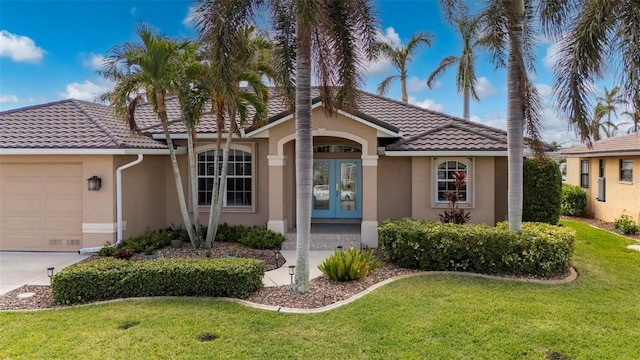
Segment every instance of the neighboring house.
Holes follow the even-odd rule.
[[[620,216],[623,212],[629,215],[637,221],[640,221],[640,134],[634,133],[600,140],[593,143],[592,149],[584,145],[563,150],[559,152],[567,158],[567,183],[580,186],[586,191],[588,212],[596,218],[611,222]]]
[[[98,246],[117,240],[119,227],[124,238],[181,222],[173,177],[164,136],[156,116],[148,103],[139,107],[135,115],[142,134],[131,134],[108,106],[74,100],[65,100],[0,113],[0,250],[26,250],[65,251]],[[309,190],[313,197],[312,222],[346,223],[355,229],[364,246],[377,247],[377,225],[387,218],[408,217],[436,220],[447,205],[443,191],[453,189],[452,176],[455,171],[466,171],[468,182],[460,200],[461,206],[470,209],[472,222],[492,225],[507,218],[507,137],[504,131],[367,93],[361,92],[358,111],[338,111],[334,117],[326,116],[320,98],[313,98],[314,188]],[[248,127],[233,142],[222,222],[248,225],[265,225],[274,230],[285,234],[295,227],[295,120],[280,98],[270,100],[268,123],[260,127]],[[188,189],[190,183],[185,152],[185,130],[180,121],[177,99],[169,98],[167,106],[171,123],[170,130],[178,146],[178,157],[186,193],[198,191],[198,204],[188,203],[189,210],[199,205],[203,224],[207,221],[212,184],[215,138],[215,126],[211,114],[205,114],[199,127],[196,147],[198,166],[198,189]],[[97,191],[88,190],[87,179],[100,176],[102,187]],[[327,248],[322,237],[311,247]],[[118,173],[121,173],[121,196],[118,195]]]

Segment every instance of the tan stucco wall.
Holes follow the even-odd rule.
[[[235,139],[232,144],[232,148],[237,144],[253,147],[254,169],[254,188],[255,194],[253,207],[249,208],[224,208],[220,218],[222,222],[246,225],[266,225],[268,218],[269,176],[268,176],[267,153],[268,143],[266,139]],[[171,165],[167,156],[168,163],[165,174],[166,188],[166,224],[183,224],[178,201],[175,182]],[[190,181],[188,167],[188,158],[186,154],[177,156],[187,205],[191,219],[194,205],[191,199]],[[215,149],[215,139],[211,140],[199,140],[194,146],[197,152]],[[201,224],[207,224],[209,217],[209,206],[199,206]],[[176,145],[186,146],[186,141],[176,141]]]
[[[412,187],[411,182],[412,157],[389,157],[381,156],[378,161],[378,190],[377,188],[378,201],[377,216],[380,221],[391,218],[411,217],[412,209],[413,199],[411,191]]]
[[[567,158],[567,183],[580,186],[580,160],[589,160],[589,187],[584,189],[587,194],[587,203],[588,213],[598,219],[609,221],[613,221],[620,216],[623,212],[633,217],[636,221],[640,221],[640,156],[630,157],[611,156],[613,157],[605,157],[583,158],[575,157]],[[619,181],[619,159],[626,159],[633,160],[633,183]],[[599,159],[605,159],[605,169],[604,176],[606,180],[606,202],[597,201],[598,193],[597,181],[599,173]]]
[[[127,223],[123,231],[123,239],[142,234],[149,229],[154,230],[165,228],[169,225],[166,221],[166,202],[164,197],[166,192],[166,179],[165,175],[170,164],[169,157],[165,155],[145,155],[142,162],[122,171],[123,221]],[[117,168],[136,160],[138,156],[116,156],[114,163],[113,172],[116,173]]]
[[[0,163],[22,163],[26,164],[59,163],[78,163],[82,165],[82,219],[83,227],[97,228],[101,230],[88,230],[82,234],[82,240],[81,247],[101,246],[108,242],[114,242],[116,233],[111,230],[115,228],[115,174],[112,170],[113,166],[113,156],[109,155],[16,155],[8,156],[2,155],[0,159]],[[88,191],[86,180],[94,175],[102,177],[102,188],[98,191]]]

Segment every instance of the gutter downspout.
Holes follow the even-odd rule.
[[[123,222],[122,217],[122,171],[126,169],[134,166],[140,164],[143,160],[143,154],[137,154],[138,158],[132,162],[128,163],[117,168],[116,173],[116,203],[117,231],[116,242],[109,246],[113,247],[117,246],[122,240],[123,235],[122,234],[123,231],[122,226]],[[97,252],[104,247],[103,246],[99,247],[92,247],[79,249],[78,252],[80,254],[91,252]]]

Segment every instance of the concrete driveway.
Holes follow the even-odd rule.
[[[49,285],[50,281],[47,274],[47,267],[54,267],[57,272],[68,266],[78,262],[92,255],[89,254],[80,255],[76,253],[25,252],[12,252],[0,251],[0,295],[26,285]]]

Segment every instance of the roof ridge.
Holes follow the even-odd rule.
[[[41,108],[55,105],[68,102],[74,102],[72,101],[76,99],[62,99],[64,100],[60,100],[42,104],[38,104],[29,106],[6,110],[4,111],[0,111],[0,115],[10,114],[15,112],[19,112],[27,110],[37,109]]]
[[[90,114],[84,107],[85,105],[90,104],[103,106],[107,106],[105,105],[91,103],[75,99],[71,99],[71,102],[101,130],[106,134],[117,147],[122,147],[127,145],[126,142],[120,139],[108,128],[100,121]]]

